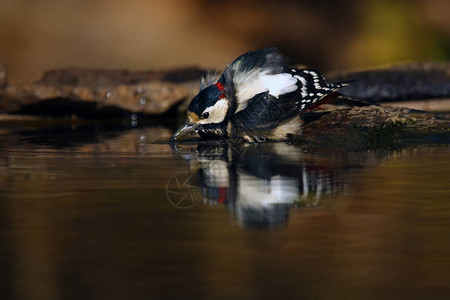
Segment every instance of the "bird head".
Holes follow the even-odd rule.
[[[214,136],[222,136],[226,135],[227,116],[230,108],[229,101],[226,97],[223,83],[219,81],[215,84],[211,85],[204,89],[197,95],[193,98],[188,107],[187,112],[187,122],[172,136],[171,141],[179,140],[186,137],[192,133],[198,133],[203,138],[210,138]]]

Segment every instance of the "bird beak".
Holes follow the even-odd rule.
[[[171,143],[185,139],[188,139],[187,136],[197,132],[196,127],[197,129],[197,125],[189,122],[186,122],[179,130],[174,133],[170,139],[170,141]]]

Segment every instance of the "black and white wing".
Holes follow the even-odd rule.
[[[236,113],[246,109],[249,103],[256,95],[268,92],[269,95],[277,98],[279,95],[293,92],[298,89],[297,83],[297,79],[293,78],[292,74],[284,72],[287,70],[285,60],[275,47],[246,53],[238,58],[227,67],[221,79],[225,82],[225,91],[227,95],[234,95],[236,103]]]
[[[294,68],[289,70],[289,73],[298,81],[297,83],[298,89],[297,93],[298,97],[295,102],[295,106],[297,107],[299,112],[307,109],[319,104],[325,97],[335,92],[339,89],[349,84],[349,82],[331,83],[327,83],[321,74],[315,71],[306,69],[296,69]]]
[[[285,120],[293,117],[301,112],[320,104],[328,95],[332,95],[338,89],[348,84],[347,82],[328,84],[321,75],[315,71],[304,69],[291,69],[282,75],[289,76],[295,80],[296,88],[283,91],[278,94],[272,94],[269,90],[255,95],[246,101],[246,106],[245,110],[238,111],[235,116],[236,122],[240,124],[243,128],[251,129],[256,131],[273,129]]]
[[[234,121],[238,126],[247,130],[256,131],[264,131],[273,129],[277,127],[286,120],[298,115],[299,110],[295,103],[298,101],[298,95],[294,92],[279,95],[279,97],[275,97],[268,92],[264,92],[256,95],[248,101],[246,109],[236,113]]]
[[[304,69],[288,68],[282,55],[274,48],[260,50],[246,53],[238,58],[228,66],[222,76],[221,81],[225,82],[225,91],[227,95],[233,95],[236,97],[231,101],[236,101],[236,114],[247,108],[250,103],[255,101],[254,97],[260,94],[265,93],[277,99],[279,103],[288,103],[292,106],[297,107],[299,111],[306,109],[317,103],[325,97],[349,83],[344,83],[330,84],[326,82],[320,73],[312,70]]]

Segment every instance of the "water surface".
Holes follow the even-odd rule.
[[[281,143],[232,147],[185,145],[174,152],[166,142],[172,131],[162,126],[123,131],[119,130],[81,131],[73,128],[62,130],[2,130],[0,148],[0,299],[144,299],[180,297],[227,299],[294,298],[306,299],[329,298],[333,299],[410,298],[442,299],[450,296],[450,149],[448,145],[418,145],[397,149],[350,152],[333,149],[315,149]]]

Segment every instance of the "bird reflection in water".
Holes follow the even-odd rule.
[[[298,147],[285,143],[239,144],[201,142],[194,145],[171,145],[178,155],[189,161],[189,171],[198,181],[201,192],[203,203],[209,205],[225,205],[236,219],[237,223],[246,228],[267,229],[285,228],[289,217],[290,211],[293,207],[312,207],[320,205],[322,200],[326,195],[343,193],[344,185],[340,180],[335,168],[328,166],[319,166]]]

